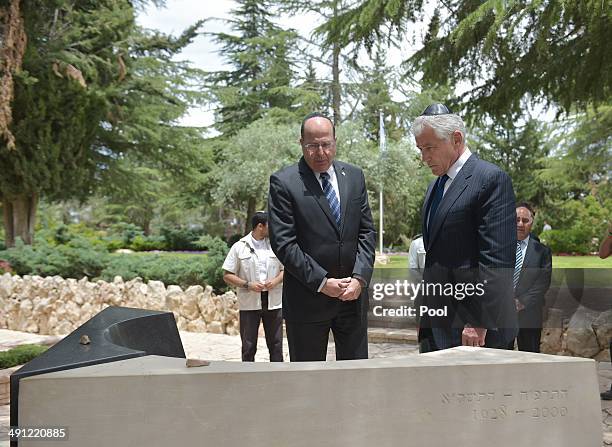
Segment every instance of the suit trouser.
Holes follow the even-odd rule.
[[[267,292],[262,292],[262,310],[239,311],[240,325],[240,332],[242,343],[242,361],[253,361],[257,350],[257,343],[260,321],[263,321],[264,331],[271,362],[283,362],[282,343],[282,309],[268,310],[268,296]]]
[[[325,361],[330,329],[334,337],[336,356],[336,360],[368,359],[367,322],[355,311],[345,312],[341,305],[341,310],[334,319],[318,322],[305,322],[285,321],[286,326],[290,357],[290,361]]]
[[[542,330],[541,328],[520,328],[518,334],[516,338],[517,346],[519,351],[531,352],[540,353],[540,348],[541,334]],[[514,349],[514,339],[509,346],[508,349]]]

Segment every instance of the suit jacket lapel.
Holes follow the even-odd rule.
[[[338,185],[340,197],[339,198],[340,202],[341,214],[341,227],[340,231],[341,235],[344,227],[349,203],[348,192],[348,181],[346,178],[346,174],[343,166],[334,161],[333,163],[336,174]]]
[[[436,183],[436,179],[430,183],[428,187],[423,205],[421,214],[422,218],[422,232],[424,240],[424,244],[426,251],[429,249],[429,236],[426,225],[427,221],[428,208],[431,195],[433,188]]]
[[[305,186],[311,193],[332,225],[338,233],[340,233],[335,220],[332,214],[326,197],[322,190],[321,186],[314,173],[308,166],[302,156],[298,164],[298,169],[303,182]]]
[[[429,233],[430,239],[430,244],[434,241],[441,228],[446,216],[453,205],[467,187],[476,162],[476,155],[472,154],[458,173],[441,200],[431,225]]]

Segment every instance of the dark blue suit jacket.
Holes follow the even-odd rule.
[[[431,308],[447,309],[447,316],[423,319],[422,326],[463,328],[467,324],[488,329],[503,328],[516,328],[516,310],[513,297],[512,280],[516,250],[516,222],[515,199],[511,181],[508,175],[498,167],[472,154],[454,179],[440,203],[429,230],[426,232],[426,220],[434,181],[429,186],[422,210],[424,241],[427,254],[424,279],[427,284],[441,284],[443,291],[430,289],[423,297],[423,304]],[[466,285],[474,293],[459,300],[462,294],[455,293]],[[482,294],[474,287],[481,283]]]
[[[540,242],[534,235],[530,235],[516,290],[515,291],[515,296],[526,308],[518,312],[519,328],[541,328],[543,317],[543,307],[545,303],[544,297],[550,286],[552,274],[552,257],[551,250]]]

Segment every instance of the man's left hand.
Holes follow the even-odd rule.
[[[359,280],[355,278],[345,278],[350,281],[348,285],[343,292],[338,298],[343,301],[349,301],[358,299],[360,295],[361,291],[361,284]]]
[[[515,299],[516,310],[519,311],[525,309],[525,305],[521,303],[518,299]]]

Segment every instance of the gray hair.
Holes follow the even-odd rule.
[[[450,140],[453,132],[458,131],[462,133],[464,143],[466,140],[467,134],[465,125],[461,117],[455,114],[446,114],[442,115],[418,116],[413,122],[411,128],[412,133],[417,137],[421,134],[425,125],[431,127],[438,138],[443,139]]]

